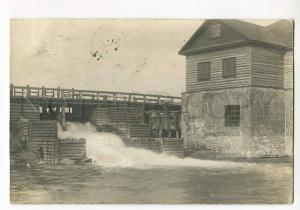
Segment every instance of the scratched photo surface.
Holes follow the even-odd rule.
[[[255,19],[251,20],[223,19],[78,19],[11,19],[10,29],[10,199],[12,204],[289,204],[293,203],[293,65],[293,38],[294,24],[292,20]]]

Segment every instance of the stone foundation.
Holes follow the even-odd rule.
[[[281,156],[287,154],[284,132],[285,115],[284,110],[285,106],[284,101],[284,94],[283,90],[268,88],[244,87],[246,88],[239,88],[219,90],[195,92],[191,93],[183,93],[182,127],[184,136],[184,146],[186,150],[209,150],[231,154],[235,156],[251,157],[268,156]],[[225,127],[225,105],[240,105],[240,126]]]

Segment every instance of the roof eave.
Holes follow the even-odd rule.
[[[277,48],[284,50],[289,50],[294,48],[291,46],[285,46],[273,44],[271,43],[263,42],[255,40],[245,40],[243,41],[226,44],[209,47],[204,48],[200,48],[191,50],[181,50],[177,53],[180,55],[187,55],[201,52],[205,52],[214,50],[221,49],[223,48],[236,46],[246,44],[256,44],[270,47]]]
[[[189,50],[181,50],[177,53],[180,55],[185,55],[192,54],[200,52],[215,50],[228,47],[235,46],[243,44],[246,44],[250,42],[246,40],[244,41],[243,41],[231,43],[221,45],[217,45],[204,48],[201,48]]]

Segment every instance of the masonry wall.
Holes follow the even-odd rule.
[[[251,119],[252,123],[251,130],[252,140],[254,143],[250,145],[252,150],[258,155],[276,156],[279,155],[279,156],[286,155],[286,148],[284,139],[285,131],[285,97],[284,90],[279,90],[281,89],[255,87],[251,89]]]
[[[285,90],[285,138],[286,152],[288,155],[292,155],[293,151],[293,143],[294,137],[293,139],[294,127],[294,121],[293,102],[294,102],[293,95],[293,90]]]
[[[238,88],[187,93],[183,93],[183,103],[182,126],[184,137],[184,144],[185,148],[194,150],[203,149],[230,154],[237,156],[270,156],[283,155],[285,149],[283,144],[284,134],[282,128],[282,122],[284,122],[284,116],[281,111],[282,109],[284,114],[284,96],[283,91],[279,91],[275,89],[268,89],[250,88]],[[240,105],[240,127],[225,127],[225,105]],[[268,106],[268,115],[262,119],[260,118],[254,119],[254,116],[266,111],[263,106],[257,105],[254,101],[264,104],[268,103],[267,95],[274,96],[273,100]],[[266,127],[269,133],[264,133]],[[271,112],[273,114],[270,118]]]

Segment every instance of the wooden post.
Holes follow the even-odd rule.
[[[60,91],[60,95],[63,100],[65,97],[64,92],[65,91],[61,89]]]
[[[61,98],[61,94],[59,93],[61,93],[60,88],[61,87],[57,87],[57,98],[60,99]]]
[[[62,106],[62,111],[61,112],[62,116],[61,123],[64,130],[66,129],[66,120],[65,107],[65,103],[63,103]]]
[[[129,94],[129,100],[128,98],[129,102],[128,100],[129,104],[131,101],[131,96],[133,95]]]
[[[27,85],[26,90],[26,97],[30,97],[30,87],[31,86]]]
[[[170,123],[170,113],[166,112],[167,126],[168,137],[171,137]]]
[[[161,126],[160,125],[160,114],[161,113],[157,112],[157,124],[158,136],[161,137],[162,137],[161,127],[160,129]]]
[[[113,99],[115,103],[117,100],[116,94],[114,92],[113,95]]]
[[[31,130],[32,125],[30,119],[28,122],[28,137],[27,141],[28,151],[32,152],[32,133],[31,135],[32,128]]]
[[[82,93],[83,92],[79,91],[79,99],[82,100]]]
[[[42,98],[46,98],[45,88],[46,87],[42,86]]]
[[[159,128],[159,138],[162,138],[162,129]]]
[[[74,88],[72,88],[72,97],[74,100]]]
[[[99,96],[99,92],[97,92],[97,100],[98,102],[100,97]]]
[[[145,116],[144,109],[143,107],[141,114],[141,124],[145,124],[145,117],[144,114]]]
[[[10,86],[10,95],[13,96],[14,96],[14,87],[12,83]]]
[[[151,135],[152,137],[152,133],[153,121],[153,113],[152,111],[149,115],[149,122],[148,122],[150,133],[151,131]]]

